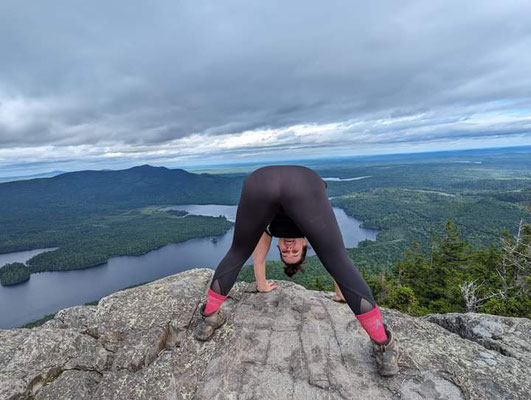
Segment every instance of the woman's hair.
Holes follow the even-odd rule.
[[[307,245],[303,245],[302,252],[301,256],[299,261],[295,263],[288,263],[283,260],[282,255],[280,252],[280,257],[282,261],[285,265],[284,270],[285,274],[289,277],[291,277],[297,273],[298,271],[303,272],[305,271],[303,263],[304,263],[306,254],[307,252]]]

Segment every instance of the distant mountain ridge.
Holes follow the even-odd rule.
[[[79,221],[89,216],[102,213],[113,214],[133,209],[154,205],[193,204],[237,204],[244,177],[229,177],[217,175],[191,173],[181,169],[169,169],[165,167],[156,167],[145,164],[122,170],[107,170],[103,171],[87,170],[64,173],[50,178],[39,178],[0,183],[0,225],[2,229],[0,241],[4,235],[18,235],[41,231],[55,227],[54,229],[63,229],[67,226],[77,226]]]
[[[96,205],[109,204],[129,206],[138,206],[157,203],[178,203],[182,201],[204,202],[209,200],[209,193],[215,193],[216,198],[234,204],[234,195],[228,195],[224,199],[223,193],[232,193],[242,183],[243,177],[232,178],[216,175],[191,173],[181,169],[169,169],[165,167],[156,167],[145,164],[122,170],[85,170],[65,173],[48,178],[38,178],[0,183],[0,195],[4,207],[31,207],[45,203],[75,206],[80,205],[86,206],[92,203]]]

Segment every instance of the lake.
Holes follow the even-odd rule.
[[[222,235],[193,239],[182,242],[169,244],[140,256],[126,256],[114,257],[99,266],[81,270],[33,273],[30,280],[24,283],[8,287],[0,286],[0,328],[9,328],[16,327],[62,309],[92,301],[129,286],[157,279],[193,268],[202,267],[215,269],[231,246],[233,234],[233,228]],[[333,207],[346,247],[356,247],[359,241],[376,239],[377,230],[360,228],[361,221],[348,216],[342,209]],[[213,216],[223,215],[234,223],[237,206],[215,205],[177,205],[166,209],[186,210],[191,214]],[[54,248],[4,254],[0,254],[0,266],[16,261],[25,263],[28,259],[41,252],[52,250]],[[280,260],[276,245],[279,239],[274,237],[267,260]],[[307,256],[316,255],[309,245]],[[245,264],[252,264],[251,256]]]
[[[18,262],[25,264],[28,260],[36,255],[46,251],[51,251],[57,249],[57,247],[53,247],[51,248],[38,249],[32,250],[24,251],[9,253],[0,254],[0,267],[4,266],[5,264]]]

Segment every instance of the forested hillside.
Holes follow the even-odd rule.
[[[0,197],[2,205],[0,209],[0,253],[44,247],[52,247],[64,245],[82,232],[85,238],[90,236],[103,234],[99,228],[107,228],[113,223],[123,224],[125,220],[135,219],[136,224],[148,223],[150,214],[140,211],[153,204],[160,205],[189,204],[236,204],[243,179],[239,177],[227,177],[204,174],[194,174],[178,169],[172,170],[162,167],[154,167],[145,165],[124,170],[112,171],[83,171],[67,173],[52,177],[10,182],[0,184]]]
[[[346,213],[363,221],[363,226],[381,229],[376,243],[363,243],[359,249],[350,249],[353,257],[357,259],[360,265],[370,270],[388,269],[402,252],[404,248],[409,247],[413,242],[417,242],[425,252],[430,248],[432,235],[442,235],[445,222],[450,219],[459,226],[464,237],[471,243],[479,246],[497,242],[502,231],[516,232],[520,220],[528,218],[531,214],[524,205],[515,202],[501,201],[492,196],[479,193],[465,195],[423,190],[391,188],[392,189],[378,189],[346,195],[332,200],[332,205],[345,209]]]
[[[126,255],[139,255],[167,244],[199,237],[221,235],[234,225],[223,217],[184,216],[182,212],[172,210],[160,211],[161,205],[188,204],[235,204],[244,178],[189,173],[183,170],[172,170],[162,167],[141,166],[118,171],[82,171],[63,174],[53,177],[10,182],[0,184],[0,198],[2,202],[0,209],[0,253],[42,248],[58,247],[58,249],[39,254],[28,261],[29,273],[86,268],[102,264],[113,256]],[[1,284],[14,284],[27,280],[29,276],[14,265],[0,270]]]
[[[28,249],[26,242],[38,241],[41,233],[51,229],[70,230],[87,218],[91,218],[125,212],[152,205],[197,204],[236,204],[243,179],[239,177],[227,177],[204,174],[193,174],[180,169],[172,169],[144,165],[123,170],[111,171],[81,171],[67,173],[52,177],[0,183],[0,197],[2,204],[0,208],[0,253]],[[19,246],[17,239],[24,239]]]

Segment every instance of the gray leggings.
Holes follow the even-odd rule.
[[[295,165],[264,166],[251,173],[244,181],[236,215],[233,240],[231,247],[217,267],[212,280],[211,290],[226,296],[234,284],[243,265],[252,254],[267,225],[274,217],[280,205],[305,235],[321,262],[339,286],[349,306],[355,314],[367,313],[376,305],[370,289],[348,255],[322,179],[311,168]]]

